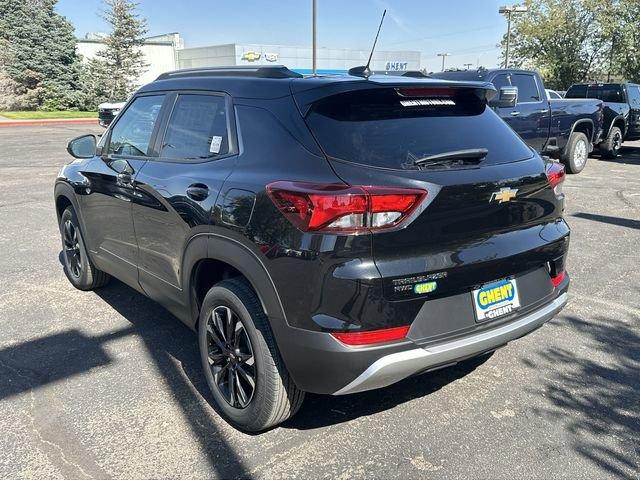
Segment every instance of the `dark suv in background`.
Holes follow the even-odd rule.
[[[137,92],[97,144],[93,135],[71,140],[67,150],[78,159],[62,168],[55,185],[55,203],[60,225],[66,274],[75,287],[85,290],[101,287],[113,276],[160,303],[198,333],[203,369],[218,411],[236,427],[255,432],[279,423],[296,413],[306,392],[341,395],[369,390],[489,352],[540,327],[566,305],[569,280],[565,267],[570,231],[563,218],[563,165],[540,158],[486,104],[496,91],[491,84],[396,77],[303,77],[283,67],[182,70],[164,75]]]
[[[631,83],[582,83],[573,85],[567,90],[566,98],[579,99],[593,98],[603,101],[605,105],[604,114],[604,129],[603,140],[598,146],[601,153],[605,158],[616,158],[623,142],[640,139],[640,85]]]

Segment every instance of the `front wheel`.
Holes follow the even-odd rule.
[[[237,428],[247,431],[261,431],[285,421],[299,410],[305,394],[297,388],[285,367],[280,355],[266,316],[254,291],[246,281],[236,278],[222,281],[211,288],[205,297],[200,314],[198,331],[201,360],[207,382],[219,411],[226,420]]]
[[[61,216],[60,223],[60,229],[62,240],[64,267],[65,274],[74,287],[81,290],[91,290],[103,286],[108,282],[110,277],[105,273],[95,267],[89,257],[76,214],[73,208],[70,206],[64,210]]]
[[[570,137],[568,142],[560,159],[567,169],[568,173],[577,174],[583,170],[587,161],[590,148],[589,140],[585,134],[581,132],[573,132]]]

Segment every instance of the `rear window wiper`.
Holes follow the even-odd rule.
[[[412,158],[414,166],[425,166],[455,164],[477,164],[485,158],[489,152],[486,148],[478,148],[476,149],[470,149],[451,151],[427,156],[419,158]],[[416,157],[410,153],[410,157]]]

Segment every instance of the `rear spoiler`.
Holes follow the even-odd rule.
[[[294,80],[291,84],[291,90],[303,116],[307,114],[312,105],[320,99],[345,92],[381,88],[381,89],[396,88],[408,89],[415,88],[444,88],[473,90],[480,99],[486,102],[490,101],[498,91],[491,82],[467,81],[451,81],[428,78],[422,79],[412,77],[390,76],[372,76],[367,79],[355,80],[349,77],[336,78],[336,82],[316,84],[305,79],[300,81]]]

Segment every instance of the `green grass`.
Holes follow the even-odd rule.
[[[0,111],[0,116],[10,119],[22,120],[39,119],[54,119],[97,118],[97,112],[79,111],[18,111],[6,112]]]

